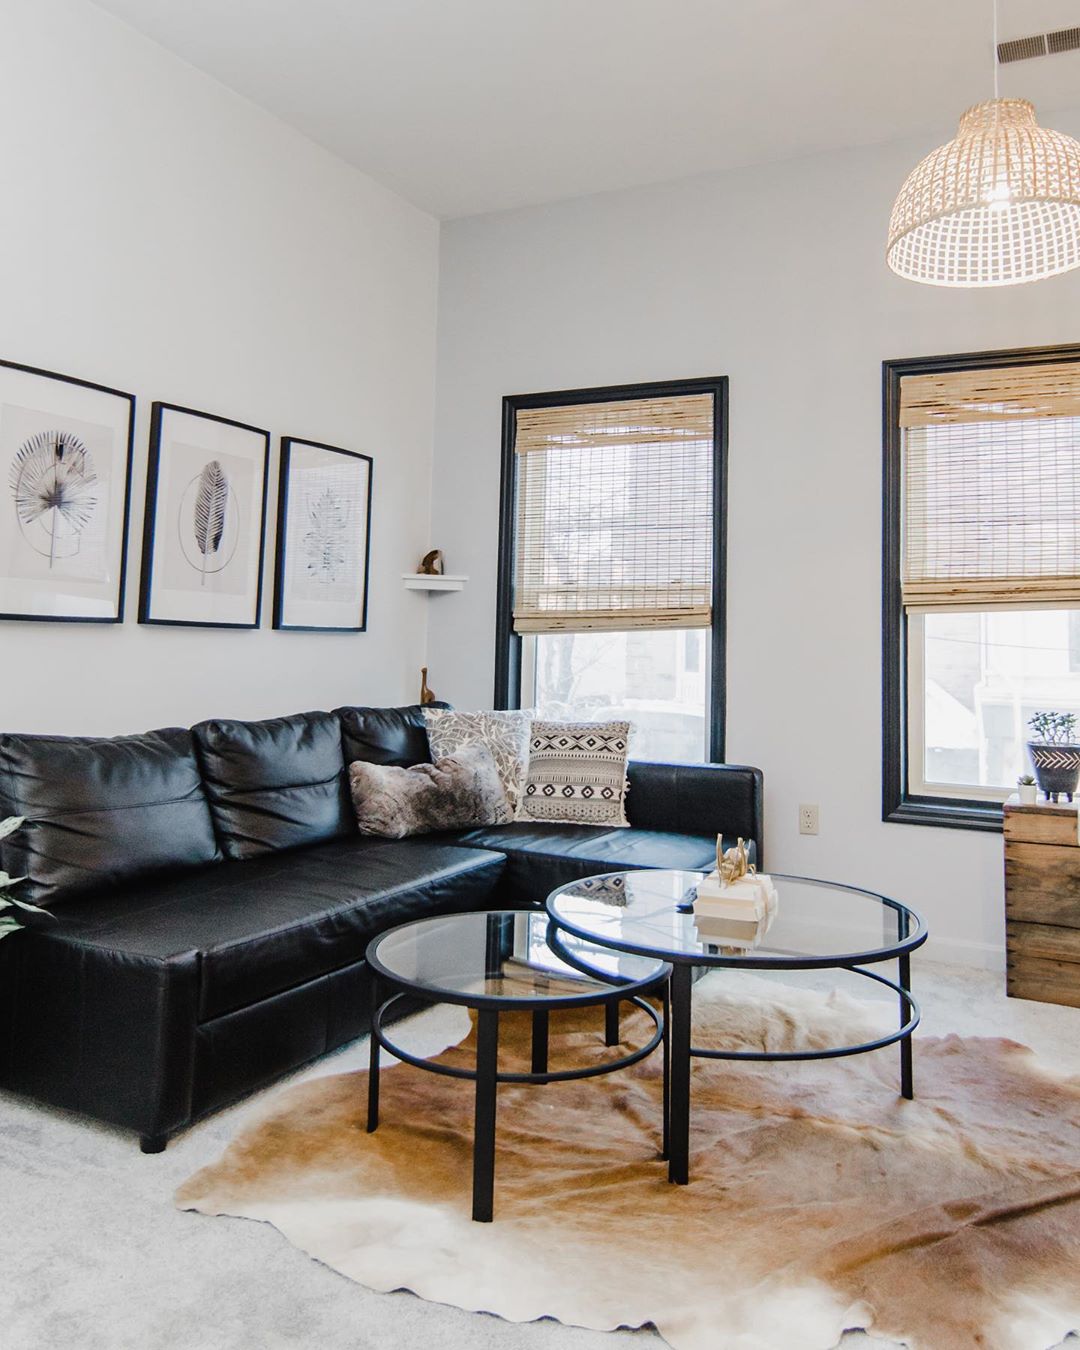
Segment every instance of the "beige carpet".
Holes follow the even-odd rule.
[[[495,1224],[470,1223],[471,1086],[398,1065],[383,1071],[381,1129],[364,1133],[366,1074],[352,1073],[303,1083],[282,1093],[230,1146],[220,1161],[196,1173],[177,1193],[180,1207],[270,1221],[293,1243],[349,1277],[380,1290],[407,1288],[427,1298],[520,1321],[546,1316],[596,1329],[654,1324],[675,1350],[807,1350],[834,1346],[845,1327],[866,1327],[924,1350],[1026,1350],[1058,1340],[1080,1323],[1080,1081],[1046,1075],[1027,1049],[1007,1040],[943,1038],[917,1041],[915,1103],[896,1096],[896,1050],[832,1063],[750,1066],[695,1063],[691,1186],[670,1188],[658,1152],[660,1059],[590,1083],[500,1089]],[[878,1014],[844,996],[797,990],[749,976],[712,976],[696,988],[697,1042],[772,1049],[826,1044],[873,1030]],[[597,1013],[553,1027],[553,1064],[604,1056]],[[505,1066],[527,1054],[527,1026],[504,1021]],[[450,1062],[469,1058],[469,1042],[445,1053]],[[627,1018],[627,1039],[642,1030]]]

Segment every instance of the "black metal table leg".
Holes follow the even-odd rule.
[[[687,1184],[689,1168],[689,1136],[691,1045],[691,983],[692,969],[688,964],[675,964],[670,982],[671,992],[670,1001],[669,1136],[668,1142],[669,1180],[677,1184]]]
[[[549,1043],[549,1015],[546,1009],[535,1009],[532,1014],[532,1046],[531,1071],[535,1074],[545,1074],[548,1069]]]
[[[900,1041],[901,1081],[901,1095],[911,1101],[914,1097],[913,1086],[913,1056],[912,1039],[909,1034]],[[910,954],[905,953],[898,958],[899,977],[898,981],[903,991],[900,997],[900,1009],[901,1027],[906,1023],[911,1014],[911,1004],[905,996],[911,990],[910,961]]]
[[[670,979],[664,983],[663,998],[663,1016],[664,1022],[662,1047],[663,1063],[663,1104],[662,1117],[663,1123],[662,1160],[669,1159],[670,1138],[670,1026],[671,1012]]]
[[[375,1026],[379,1005],[379,992],[378,979],[372,974],[371,981],[371,1028],[369,1042],[369,1069],[367,1133],[374,1132],[378,1127],[379,1102],[380,1044],[375,1030]]]
[[[620,1044],[620,1007],[618,1001],[611,1001],[605,1005],[605,1043],[609,1048]]]
[[[493,1194],[494,1184],[499,1016],[497,1011],[485,1008],[478,1013],[474,1139],[472,1219],[478,1222],[491,1222],[493,1217]]]

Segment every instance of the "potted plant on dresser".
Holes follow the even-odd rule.
[[[1039,785],[1047,800],[1057,801],[1062,793],[1071,802],[1080,778],[1080,745],[1074,743],[1077,714],[1051,711],[1038,711],[1030,718],[1028,724],[1032,732],[1032,738],[1028,743],[1028,749]]]

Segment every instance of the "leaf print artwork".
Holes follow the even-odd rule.
[[[21,445],[12,462],[9,478],[16,513],[23,536],[35,551],[48,558],[50,569],[55,561],[78,553],[82,534],[92,519],[99,502],[99,485],[91,454],[84,443],[72,433],[49,429],[32,436]]]
[[[219,552],[224,537],[229,504],[230,488],[229,480],[218,460],[212,460],[205,465],[199,477],[195,495],[193,525],[195,544],[202,562],[201,573],[201,584],[205,585],[208,564]]]

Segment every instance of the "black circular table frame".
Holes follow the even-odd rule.
[[[392,928],[369,943],[366,957],[371,973],[371,1021],[367,1132],[378,1129],[380,1049],[384,1049],[399,1060],[428,1072],[475,1082],[472,1219],[489,1223],[493,1216],[497,1089],[500,1084],[545,1084],[585,1079],[605,1075],[640,1062],[664,1042],[664,1098],[662,1156],[668,1157],[668,1061],[666,1035],[671,966],[659,961],[644,979],[622,980],[612,973],[600,974],[565,944],[543,912],[495,911],[415,921]],[[589,980],[592,986],[578,995],[501,995],[436,987],[393,970],[380,958],[379,947],[427,924],[484,919],[490,928],[489,944],[497,947],[499,926],[509,918],[543,925],[551,954]],[[549,1012],[574,1008],[601,1007],[605,1010],[605,1044],[611,1048],[619,1043],[619,1004],[625,1000],[647,1015],[654,1029],[647,1042],[626,1054],[583,1068],[551,1069],[548,1062]],[[418,999],[431,1004],[453,1003],[477,1012],[475,1069],[448,1065],[408,1052],[389,1037],[384,1026],[389,1011]],[[531,1071],[503,1072],[498,1069],[499,1017],[503,1012],[524,1011],[532,1012]],[[648,994],[663,996],[663,1015],[645,998]]]
[[[670,1023],[665,1044],[665,1132],[670,1181],[685,1185],[689,1178],[690,1066],[692,1058],[762,1062],[836,1059],[870,1052],[900,1043],[900,1094],[910,1101],[914,1096],[911,1036],[921,1020],[921,1011],[911,992],[910,954],[927,940],[928,933],[922,918],[911,908],[885,896],[858,887],[783,874],[770,874],[775,882],[825,888],[854,896],[863,896],[896,915],[898,930],[907,929],[896,941],[856,951],[806,954],[769,951],[739,953],[680,949],[660,943],[651,946],[646,934],[640,941],[620,941],[596,927],[570,919],[560,908],[560,897],[581,893],[583,887],[632,881],[636,873],[608,873],[569,883],[552,891],[547,900],[547,912],[558,929],[588,943],[618,951],[663,960],[672,966],[669,994],[665,1004],[665,1019]],[[841,969],[874,981],[893,991],[899,999],[900,1028],[872,1040],[819,1050],[777,1052],[765,1051],[727,1051],[693,1046],[691,1038],[693,968],[697,967],[773,970]],[[897,981],[864,967],[891,960],[899,962]],[[704,873],[665,873],[685,878],[688,888],[704,878]],[[672,907],[686,914],[693,906],[672,901]]]

